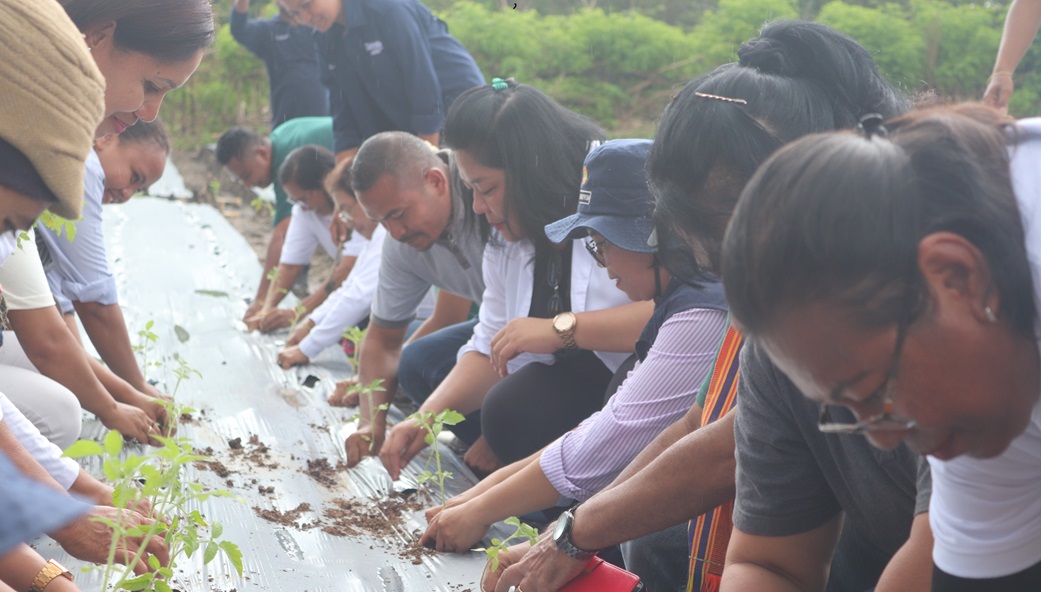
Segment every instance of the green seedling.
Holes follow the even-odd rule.
[[[361,347],[366,331],[367,330],[352,325],[344,330],[341,336],[353,344],[353,353],[347,357],[353,372],[357,373]]]
[[[209,182],[210,195],[215,198],[219,195],[221,187],[221,183],[218,179],[214,179]]]
[[[389,403],[383,403],[375,406],[373,397],[375,392],[384,392],[383,379],[377,379],[366,385],[354,384],[348,390],[348,392],[354,392],[359,394],[359,399],[364,398],[367,402],[369,410],[369,426],[373,425],[377,413],[389,409]],[[369,443],[369,451],[372,452],[374,448],[375,442],[370,436],[366,435],[360,436]],[[354,416],[360,419],[360,413]]]
[[[16,246],[19,250],[23,250],[24,243],[31,241],[31,238],[27,232],[21,231],[16,238]]]
[[[63,455],[72,458],[100,456],[105,477],[114,488],[112,503],[121,510],[141,508],[146,500],[157,520],[144,526],[131,526],[123,521],[123,512],[118,520],[96,519],[112,529],[114,534],[105,565],[97,567],[104,570],[102,590],[172,592],[177,564],[182,557],[191,558],[199,549],[203,549],[203,563],[208,564],[221,552],[241,577],[242,571],[242,553],[235,543],[222,539],[223,527],[217,521],[209,522],[196,508],[211,497],[237,497],[225,490],[207,491],[202,484],[187,479],[183,471],[192,463],[212,460],[207,456],[196,454],[188,438],[154,436],[163,445],[139,455],[125,451],[123,435],[113,429],[105,435],[101,444],[92,440],[80,440],[67,449]],[[132,568],[118,565],[115,560],[117,549],[123,545],[132,555],[129,566],[143,559],[153,571],[139,576],[134,575]],[[160,565],[158,560],[145,552],[149,541],[162,536],[169,550],[170,560],[169,565]],[[179,417],[194,410],[166,402],[168,417]],[[139,546],[131,542],[133,537],[142,537]]]
[[[304,314],[307,310],[306,306],[302,303],[298,303],[293,310],[293,316],[291,324],[289,330],[291,334],[294,331],[297,325]]]
[[[275,211],[274,205],[258,196],[251,200],[250,205],[257,213],[265,212],[273,218]]]
[[[200,378],[202,377],[201,373],[192,367],[180,357],[175,355],[176,360],[178,365],[173,371],[176,377],[176,381],[171,396],[175,397],[182,382],[188,380],[194,375]],[[180,417],[179,415],[175,417]]]
[[[407,418],[412,420],[426,431],[424,439],[427,445],[431,447],[436,470],[432,472],[426,469],[418,476],[418,484],[422,485],[428,481],[432,481],[438,485],[440,493],[442,508],[446,506],[446,497],[444,484],[447,479],[453,478],[453,473],[443,470],[440,455],[440,448],[436,443],[437,438],[443,430],[445,425],[455,425],[465,420],[463,415],[451,409],[447,409],[436,414],[429,411],[418,411]]]
[[[160,368],[163,362],[157,361],[150,362],[148,358],[150,349],[158,341],[158,335],[152,331],[154,324],[154,320],[149,320],[143,329],[137,332],[138,339],[138,343],[132,346],[133,351],[141,356],[142,375],[147,381],[149,367]]]
[[[527,539],[532,546],[536,543],[539,533],[534,527],[520,521],[519,517],[509,517],[503,523],[515,527],[515,531],[505,539],[491,538],[491,547],[474,549],[476,551],[484,551],[491,563],[491,570],[494,572],[498,570],[499,564],[499,555],[509,547],[508,543],[515,539]]]

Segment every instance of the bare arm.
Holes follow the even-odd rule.
[[[0,591],[16,589],[21,590],[28,590],[36,577],[48,562],[28,545],[20,544],[13,549],[0,556],[0,577],[3,581],[0,585]],[[63,577],[57,577],[46,586],[46,592],[55,592],[76,591],[80,590],[74,583]]]
[[[931,587],[933,539],[927,512],[915,515],[908,540],[891,559],[882,574],[876,587],[876,592],[928,592]]]
[[[831,558],[841,530],[842,516],[838,515],[815,529],[797,535],[773,537],[758,536],[745,533],[734,527],[728,548],[727,558],[721,586],[722,591],[739,591],[754,590],[768,592],[802,592],[824,590],[828,577]]]
[[[626,352],[631,353],[640,334],[653,312],[653,302],[637,302],[600,310],[577,313],[574,337],[577,346],[582,349],[609,352]],[[501,374],[505,375],[507,362],[523,352],[545,354],[552,353],[564,347],[563,341],[553,328],[551,319],[520,317],[510,321],[491,339],[491,356],[493,364]]]
[[[1013,0],[1007,15],[1000,46],[988,85],[983,98],[984,102],[1002,110],[1007,110],[1008,102],[1014,88],[1012,75],[1025,55],[1037,34],[1041,21],[1041,0]]]
[[[143,410],[118,402],[100,381],[92,370],[90,358],[68,328],[62,316],[54,306],[38,309],[8,311],[9,321],[26,355],[41,373],[66,387],[76,395],[83,408],[97,415],[108,429],[114,429],[143,443],[149,443],[149,430],[152,426],[154,418],[147,415]]]
[[[420,407],[420,412],[438,413],[450,408],[465,415],[479,409],[488,390],[500,380],[500,376],[490,365],[486,356],[475,351],[471,351],[463,355],[452,370],[424,403]],[[423,438],[424,430],[412,421],[405,421],[395,426],[388,436],[380,453],[380,457],[392,478],[397,479],[400,474],[400,469],[408,464],[415,455],[426,446]]]
[[[122,378],[137,389],[143,391],[147,390],[145,379],[135,357],[121,308],[118,304],[104,305],[92,302],[73,302],[74,307],[91,341],[103,360],[116,375]]]
[[[358,147],[342,150],[336,154],[336,162],[338,163],[343,161],[354,157],[358,150]]]
[[[270,281],[268,277],[271,270],[278,267],[283,246],[291,217],[287,216],[274,227],[266,252],[261,278],[255,295],[242,320],[247,321],[259,312],[263,306],[270,288]]]
[[[359,411],[360,416],[358,430],[346,439],[345,445],[349,467],[354,466],[367,455],[378,453],[386,434],[386,412],[377,412],[373,410],[384,403],[389,403],[397,389],[397,371],[405,334],[406,328],[386,328],[370,321],[361,345],[359,356],[358,384],[367,385],[376,380],[382,380],[382,386],[384,390],[373,393],[371,401],[361,396]]]
[[[433,311],[430,317],[425,320],[409,339],[408,343],[412,342],[443,328],[466,321],[469,317],[469,313],[472,306],[472,301],[444,290],[438,290]]]

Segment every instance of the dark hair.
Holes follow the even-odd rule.
[[[427,142],[406,132],[392,131],[379,133],[367,139],[361,146],[356,154],[350,171],[351,181],[355,194],[366,191],[376,184],[381,177],[387,174],[391,175],[400,182],[420,184],[422,171],[429,167],[437,167],[444,171],[449,180],[453,195],[462,202],[464,210],[464,225],[468,228],[476,227],[483,241],[487,241],[491,228],[484,218],[475,214],[472,208],[473,199],[472,192],[459,180],[457,168],[451,158],[448,162]]]
[[[122,133],[118,137],[120,144],[129,143],[143,143],[152,142],[156,145],[165,153],[169,154],[170,150],[169,139],[165,127],[159,119],[149,122],[141,120],[128,128]]]
[[[986,260],[1001,300],[1002,317],[1024,335],[1033,335],[1036,310],[1022,224],[1010,178],[1006,128],[1009,121],[981,105],[918,111],[888,123],[890,139],[850,133],[817,135],[797,141],[771,157],[746,185],[724,243],[723,274],[731,311],[750,335],[768,330],[780,311],[821,301],[839,304],[859,325],[871,327],[908,323],[928,309],[929,291],[918,265],[918,245],[926,235],[946,231],[962,236],[977,248]]]
[[[348,158],[337,163],[324,179],[323,184],[326,190],[330,195],[335,191],[341,191],[346,193],[353,198],[355,194],[352,184],[352,177],[351,170],[353,162],[353,158]]]
[[[723,65],[711,73],[692,81],[674,98],[663,114],[648,162],[648,177],[656,199],[655,218],[663,239],[673,232],[694,239],[712,272],[719,272],[721,239],[741,189],[762,162],[779,147],[807,133],[853,127],[863,114],[875,112],[889,117],[907,110],[907,102],[888,86],[868,52],[854,40],[824,25],[795,21],[767,23],[757,37],[739,48],[739,62]],[[675,276],[688,281],[702,271],[692,260],[673,257],[663,252],[663,261]]]
[[[279,183],[284,186],[288,183],[292,183],[305,190],[320,190],[325,191],[324,182],[325,178],[336,165],[335,156],[329,149],[316,145],[307,145],[294,149],[286,158],[278,171]]]
[[[226,131],[219,139],[216,145],[215,154],[218,161],[222,166],[226,165],[233,159],[240,159],[246,156],[247,152],[255,146],[261,143],[261,137],[251,130],[240,126],[236,126]]]
[[[537,253],[553,248],[544,231],[544,226],[576,212],[584,159],[593,144],[606,138],[603,130],[591,120],[566,109],[536,88],[507,79],[507,88],[497,90],[490,85],[471,88],[458,97],[450,107],[445,121],[443,137],[445,144],[456,150],[464,150],[485,166],[505,170],[504,214],[508,220],[511,213],[517,218],[524,234],[535,246]]]
[[[114,44],[120,49],[144,53],[164,62],[182,61],[190,58],[213,42],[215,31],[211,0],[59,0],[72,21],[82,31],[96,24],[111,21],[115,21]]]

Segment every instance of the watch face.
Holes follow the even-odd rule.
[[[571,517],[570,512],[566,512],[560,516],[556,524],[553,537],[555,541],[561,539],[568,528],[571,521]]]

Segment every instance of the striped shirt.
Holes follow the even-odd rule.
[[[720,338],[727,326],[727,315],[724,311],[700,308],[675,313],[662,326],[645,360],[637,365],[602,410],[590,416],[574,429],[557,439],[544,450],[540,458],[541,469],[557,491],[567,498],[585,500],[609,484],[660,432],[683,416],[695,403],[699,387],[712,368]]]

